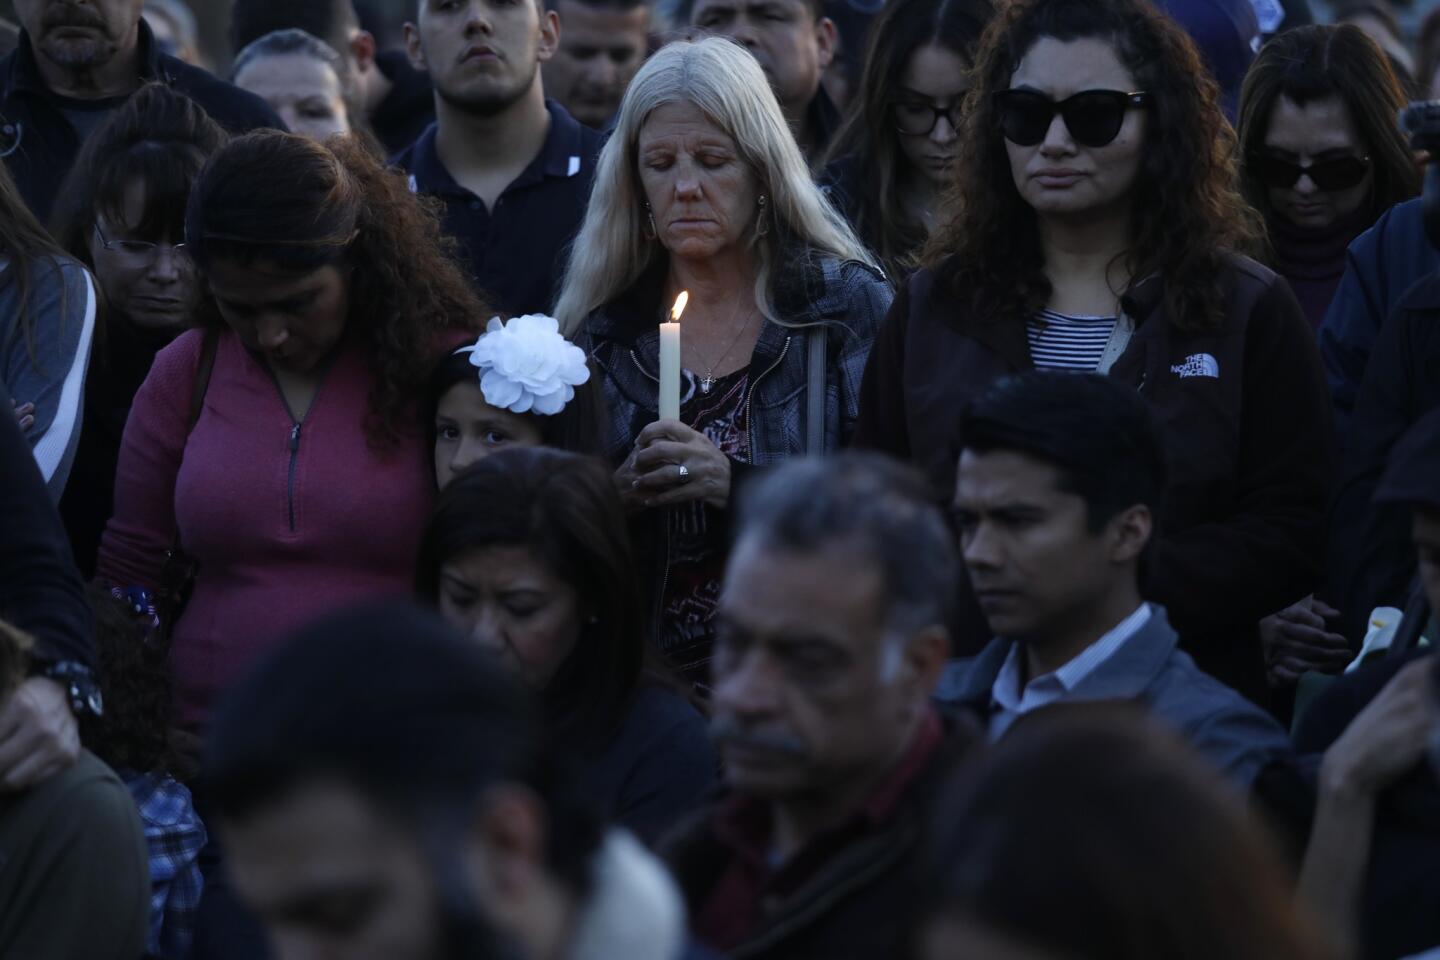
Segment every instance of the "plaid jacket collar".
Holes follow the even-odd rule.
[[[803,251],[791,255],[785,285],[790,292],[780,298],[776,306],[781,314],[787,316],[787,328],[767,321],[757,344],[754,360],[761,361],[778,355],[786,337],[786,330],[818,324],[844,316],[854,293],[841,277],[845,262],[833,256]],[[635,284],[609,304],[594,312],[587,321],[586,330],[594,345],[613,340],[644,348],[653,357],[658,344],[658,324],[663,322],[662,288],[666,274],[666,262],[657,256]],[[656,368],[652,364],[647,371],[653,374]]]
[[[776,305],[785,323],[764,322],[751,359],[753,409],[751,458],[753,463],[766,463],[803,449],[803,426],[794,413],[771,407],[805,387],[807,331],[822,323],[836,321],[827,351],[832,365],[831,376],[858,389],[870,343],[884,313],[852,313],[865,298],[861,288],[884,282],[873,270],[832,257],[819,256],[795,261],[812,270],[790,284]],[[592,359],[605,376],[610,423],[609,455],[617,461],[625,456],[634,438],[637,424],[655,419],[658,378],[658,335],[665,264],[658,261],[623,295],[591,315],[585,327]],[[848,391],[840,391],[827,398],[827,422],[840,423],[848,415],[840,398]]]

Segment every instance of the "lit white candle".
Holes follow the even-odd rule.
[[[660,419],[678,420],[680,413],[680,379],[681,359],[680,318],[688,301],[688,291],[681,291],[671,310],[672,322],[659,324],[659,392],[658,403]]]

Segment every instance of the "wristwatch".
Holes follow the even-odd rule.
[[[68,660],[36,660],[33,665],[31,676],[44,677],[58,683],[65,691],[71,709],[77,718],[99,718],[103,716],[103,696],[90,668],[79,662]]]

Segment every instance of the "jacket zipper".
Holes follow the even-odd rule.
[[[289,456],[287,491],[288,519],[290,532],[295,532],[294,487],[302,425],[302,421],[294,421],[288,442]]]
[[[323,385],[329,371],[328,365],[317,386],[305,418],[296,418],[284,393],[277,376],[266,364],[284,408],[292,423],[287,442],[289,457],[287,476],[287,510],[288,528],[291,533],[296,532],[295,513],[295,484],[303,423],[318,400]]]
[[[642,365],[635,350],[633,348],[629,350],[629,354],[637,369],[646,377],[658,385],[659,381],[657,377],[649,373]]]

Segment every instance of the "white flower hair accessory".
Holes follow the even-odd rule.
[[[506,323],[495,317],[490,320],[486,330],[473,344],[459,349],[456,354],[468,353],[472,364],[480,371],[480,386],[486,403],[519,414],[556,415],[574,398],[575,387],[586,383],[590,377],[585,352],[560,335],[558,319],[540,314],[531,314],[512,318]]]

